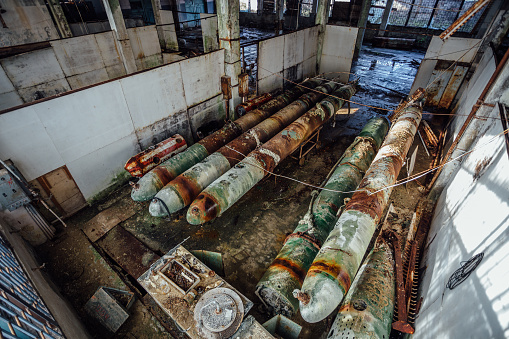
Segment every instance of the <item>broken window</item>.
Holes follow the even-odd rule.
[[[240,11],[243,12],[247,12],[256,13],[258,9],[258,1],[256,0],[240,0]]]

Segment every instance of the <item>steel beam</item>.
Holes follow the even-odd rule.
[[[266,175],[270,172],[284,159],[297,149],[301,143],[309,138],[315,130],[328,120],[343,104],[345,99],[349,99],[355,92],[355,85],[346,85],[333,92],[333,96],[326,98],[261,147],[249,154],[244,160],[240,162],[206,188],[191,205],[187,213],[187,219],[189,223],[196,225],[212,220],[221,215]]]
[[[304,320],[311,323],[317,322],[328,316],[339,304],[349,289],[376,228],[389,199],[392,189],[391,185],[395,183],[398,175],[414,137],[421,119],[422,109],[418,103],[405,108],[389,132],[381,148],[360,184],[359,189],[352,197],[312,264],[303,283],[299,301],[300,312]]]
[[[169,213],[174,213],[190,204],[202,190],[240,161],[248,154],[263,143],[267,141],[307,111],[315,104],[325,97],[326,93],[332,92],[337,86],[335,82],[330,82],[316,88],[315,91],[304,94],[298,99],[263,121],[205,159],[178,176],[157,193],[150,205],[149,210],[152,216],[160,217],[165,216]]]
[[[233,122],[228,123],[220,130],[204,138],[191,146],[185,151],[168,160],[151,171],[141,178],[134,187],[131,193],[132,199],[136,201],[144,201],[152,199],[159,190],[179,175],[194,165],[201,161],[224,145],[259,123],[271,115],[289,104],[297,98],[308,91],[305,87],[296,86],[280,95],[256,109],[250,112]],[[302,85],[311,89],[317,87],[322,81],[313,79],[304,82]]]
[[[350,198],[353,193],[340,193],[328,190],[342,191],[346,192],[355,190],[372,161],[381,144],[388,130],[389,124],[386,118],[374,118],[369,121],[340,159],[336,168],[325,185],[326,190],[322,190],[314,201],[311,209],[300,221],[294,232],[287,237],[281,251],[258,283],[256,289],[256,293],[265,305],[269,307],[274,313],[292,316],[298,310],[298,300],[291,294],[294,290],[300,288],[306,273],[320,248],[320,244],[324,242],[338,218],[340,210],[345,204],[345,199]]]

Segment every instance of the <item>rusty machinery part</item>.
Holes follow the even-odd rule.
[[[407,153],[412,143],[422,116],[422,109],[420,105],[415,104],[405,108],[391,128],[383,144],[359,185],[358,189],[353,195],[310,267],[302,285],[302,291],[310,296],[310,302],[306,305],[300,303],[300,312],[304,320],[311,323],[317,322],[325,318],[334,311],[348,291],[364,256],[378,223],[387,204],[392,190],[392,186],[396,181]]]
[[[236,332],[242,322],[244,315],[244,309],[242,301],[239,295],[231,289],[218,287],[208,291],[198,300],[194,309],[194,318],[198,332],[204,338],[212,339],[221,338],[228,338]]]
[[[169,159],[146,174],[139,180],[137,188],[133,189],[131,193],[131,198],[135,201],[146,201],[152,199],[157,193],[162,188],[173,179],[223,146],[244,132],[253,127],[271,115],[289,104],[297,98],[309,90],[299,86],[295,86],[294,88],[287,90],[282,94],[262,105],[258,108],[241,117],[233,122],[229,122],[219,130],[195,143],[186,150]],[[321,84],[323,81],[310,79],[302,83],[308,88],[314,88]]]
[[[152,216],[161,217],[176,212],[190,204],[198,195],[205,188],[239,162],[249,153],[274,136],[287,126],[305,113],[314,104],[325,97],[325,94],[332,92],[337,86],[333,81],[317,87],[314,91],[304,94],[290,104],[268,118],[264,120],[212,154],[177,177],[160,190],[156,195],[159,200],[153,200],[148,209]]]
[[[384,240],[379,238],[374,248],[367,257],[356,276],[349,291],[346,295],[333,324],[327,338],[335,339],[351,337],[352,338],[389,338],[394,307],[394,287],[395,285],[392,252],[389,246]]]
[[[257,183],[262,180],[265,175],[270,172],[283,160],[299,147],[302,142],[306,140],[335,113],[318,104],[263,145],[251,153],[243,160],[229,170],[201,192],[191,205],[187,213],[188,222],[195,225],[202,224],[219,216],[230,207]],[[354,85],[346,85],[332,92],[334,96],[321,100],[332,102],[337,111],[343,104],[345,99],[349,99],[355,93],[356,89]]]
[[[343,154],[322,184],[331,191],[323,190],[311,201],[309,211],[300,221],[293,233],[305,235],[298,237],[288,237],[278,255],[258,283],[255,292],[265,305],[275,313],[291,316],[297,312],[299,305],[298,299],[304,301],[306,295],[300,294],[304,299],[296,297],[292,292],[301,288],[303,280],[313,260],[338,218],[341,209],[353,193],[339,193],[334,191],[350,192],[355,190],[379,149],[389,128],[389,124],[386,118],[381,117],[371,119],[364,127],[361,132]],[[306,237],[310,237],[317,240],[312,241]]]
[[[239,117],[245,115],[245,114],[263,104],[271,99],[272,99],[272,95],[270,93],[266,93],[240,104],[235,108],[236,112]]]
[[[187,148],[187,144],[184,138],[181,135],[177,134],[167,139],[162,141],[154,146],[149,147],[148,149],[130,158],[126,163],[124,167],[133,177],[141,177],[162,162],[183,151]]]

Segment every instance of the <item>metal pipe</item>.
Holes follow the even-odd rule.
[[[174,179],[158,192],[148,208],[152,216],[162,217],[175,212],[190,204],[202,190],[240,161],[248,154],[263,143],[267,141],[307,111],[317,102],[324,98],[326,93],[332,92],[337,86],[335,82],[329,82],[302,96],[298,99],[263,121],[211,155]]]
[[[246,102],[239,104],[235,109],[238,117],[245,115],[248,112],[265,103],[271,99],[272,99],[272,95],[270,93],[266,93],[259,96]]]
[[[353,193],[341,193],[322,190],[314,201],[310,210],[302,219],[292,234],[287,237],[283,246],[278,255],[256,286],[256,294],[261,298],[262,302],[276,313],[291,317],[298,310],[298,300],[291,294],[294,290],[300,288],[306,273],[322,244],[332,229],[347,198],[351,197]],[[340,159],[336,168],[325,185],[326,189],[346,192],[355,190],[372,161],[381,144],[390,126],[386,118],[374,118],[369,121]]]
[[[407,153],[411,145],[421,119],[422,107],[415,104],[405,108],[389,132],[382,146],[360,184],[359,189],[352,197],[312,264],[303,283],[299,301],[300,312],[304,320],[311,323],[319,322],[333,312],[348,291],[357,271],[390,196],[392,189],[391,185],[395,183]]]
[[[327,337],[329,339],[350,338],[389,338],[391,330],[391,322],[393,317],[395,284],[392,253],[388,244],[384,241],[378,240],[373,250],[368,256],[359,270],[352,285],[343,302]]]
[[[333,92],[333,96],[329,96],[262,146],[248,155],[244,160],[240,162],[206,188],[191,205],[187,213],[188,222],[195,225],[209,221],[219,216],[239,199],[268,173],[273,170],[279,163],[297,149],[302,142],[306,140],[342,106],[345,98],[349,99],[356,91],[354,84],[344,86]]]
[[[245,115],[234,121],[226,124],[223,128],[199,141],[188,148],[184,151],[171,158],[143,176],[134,186],[131,195],[132,199],[136,201],[144,201],[152,199],[160,189],[176,177],[217,150],[221,147],[229,142],[282,108],[286,106],[308,90],[296,85],[293,89],[287,90],[282,94]],[[301,84],[309,88],[315,88],[322,82],[318,80],[310,79]]]

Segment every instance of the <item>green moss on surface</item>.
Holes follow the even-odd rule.
[[[126,171],[123,168],[111,181],[108,187],[98,193],[89,199],[86,200],[89,205],[93,205],[106,199],[109,195],[132,179],[132,176]]]

